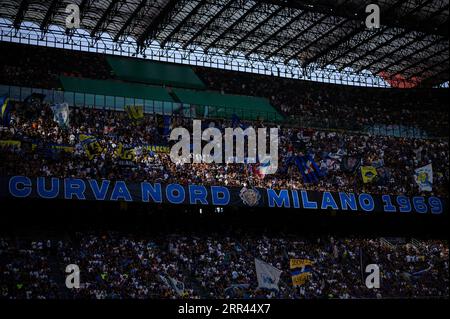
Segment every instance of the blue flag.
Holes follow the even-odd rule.
[[[305,155],[307,156],[297,156],[295,159],[295,163],[302,174],[303,178],[306,183],[317,183],[322,174],[319,168],[313,159],[310,155]]]
[[[171,117],[170,115],[164,115],[163,122],[164,122],[163,133],[164,136],[168,136],[170,135]]]

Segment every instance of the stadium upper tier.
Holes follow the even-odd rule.
[[[399,131],[414,128],[422,136],[448,136],[448,115],[445,110],[448,93],[448,89],[413,89],[407,90],[370,88],[327,84],[246,73],[197,67],[193,71],[190,67],[144,61],[135,59],[110,57],[98,54],[0,42],[0,57],[3,61],[0,72],[0,84],[49,89],[61,89],[60,76],[80,77],[98,80],[113,80],[124,79],[175,87],[195,86],[194,83],[204,83],[207,89],[221,93],[196,93],[178,90],[180,100],[198,104],[215,102],[219,105],[209,113],[227,117],[234,112],[244,119],[254,119],[256,108],[265,120],[275,120],[280,114],[296,126],[352,130],[376,133],[396,126]],[[222,94],[233,94],[265,98],[269,101],[241,97],[239,101],[234,97]],[[135,73],[125,69],[124,65],[132,65],[131,70],[140,69]],[[145,64],[150,73],[141,71],[140,64]],[[88,105],[93,106],[89,99],[82,99]],[[220,111],[226,101],[228,109]],[[109,90],[109,93],[124,91],[120,90]],[[169,89],[170,98],[174,98],[173,94]],[[256,106],[255,101],[262,103]],[[115,69],[110,67],[116,63]]]
[[[246,95],[240,95],[222,94],[218,92],[206,91],[197,91],[182,89],[173,89],[174,94],[176,95],[181,102],[193,105],[207,106],[211,105],[219,107],[199,113],[204,114],[209,111],[213,117],[226,118],[231,118],[234,114],[243,119],[250,120],[256,120],[260,118],[267,118],[269,114],[272,121],[279,121],[283,120],[283,116],[274,110],[268,99],[248,96]]]
[[[175,102],[169,94],[167,90],[162,87],[146,85],[137,83],[132,83],[120,81],[108,80],[97,80],[81,78],[61,76],[60,78],[62,86],[65,91],[85,93],[108,96],[115,96],[135,98],[151,100]]]
[[[201,89],[206,89],[205,85],[196,74],[189,66],[162,63],[139,59],[134,59],[112,56],[108,56],[106,59],[113,72],[118,79],[134,82],[141,82],[150,84],[170,86],[186,88]]]

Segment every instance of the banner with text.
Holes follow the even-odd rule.
[[[324,192],[301,190],[279,190],[242,187],[244,188],[234,188],[222,186],[214,186],[167,184],[148,182],[137,183],[133,182],[105,180],[91,180],[72,178],[62,179],[58,178],[40,177],[13,176],[0,178],[0,198],[30,198],[105,201],[118,201],[152,203],[164,203],[178,205],[200,205],[287,208],[313,210],[401,213],[441,214],[446,210],[447,201],[441,198],[420,196],[410,197],[402,195],[379,195],[363,193],[359,194],[344,192]]]

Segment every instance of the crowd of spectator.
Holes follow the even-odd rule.
[[[448,90],[434,89],[412,89],[408,90],[371,88],[321,83],[247,73],[197,67],[196,72],[210,88],[226,94],[237,94],[266,97],[283,113],[305,126],[338,128],[359,131],[382,125],[387,126],[395,126],[414,127],[439,136],[446,136],[446,131],[448,127],[448,116],[445,109],[446,101],[448,97]]]
[[[225,94],[238,94],[268,98],[274,107],[293,122],[304,127],[317,127],[360,131],[375,130],[380,127],[383,131],[398,128],[405,130],[415,127],[415,135],[447,136],[448,116],[446,109],[448,90],[438,89],[384,89],[330,84],[249,73],[199,67],[195,67],[195,72],[203,81],[209,90],[219,91]],[[0,58],[3,62],[0,68],[0,84],[60,90],[62,86],[59,80],[60,75],[97,79],[114,79],[115,75],[107,61],[106,55],[77,51],[1,42]]]
[[[66,129],[61,128],[54,122],[52,109],[46,103],[33,115],[25,112],[23,105],[18,104],[9,127],[3,127],[0,131],[0,141],[14,140],[23,142],[21,148],[5,143],[0,154],[2,175],[20,174],[34,176],[74,177],[116,180],[173,182],[184,184],[223,185],[240,187],[248,185],[267,188],[307,189],[325,191],[364,191],[370,193],[409,194],[419,194],[419,188],[414,179],[414,170],[428,164],[433,164],[433,191],[426,194],[448,197],[449,164],[448,139],[414,139],[352,133],[297,129],[280,127],[279,161],[277,174],[262,176],[258,173],[257,164],[189,164],[189,169],[182,165],[173,163],[167,152],[156,152],[145,150],[146,145],[168,145],[168,137],[163,135],[163,122],[160,117],[147,115],[140,124],[132,124],[126,113],[84,108],[71,110],[70,127]],[[311,154],[319,169],[320,177],[317,183],[308,183],[291,158]],[[349,158],[363,166],[375,166],[379,172],[375,182],[364,184],[359,169],[353,171],[344,169],[342,162]],[[89,158],[80,138],[82,134],[94,136],[100,146],[97,155]],[[192,127],[192,119],[172,116],[171,127]],[[204,128],[214,125],[222,130],[233,125],[231,120],[203,121]],[[118,148],[134,149],[130,161],[122,161]],[[73,152],[55,151],[51,145],[63,145],[73,147]],[[261,123],[246,123],[257,126],[265,125]],[[35,146],[26,148],[27,143]]]
[[[381,239],[333,238],[307,239],[291,235],[266,236],[234,233],[223,235],[144,235],[108,232],[66,234],[64,239],[35,241],[6,238],[0,239],[0,282],[1,298],[31,299],[35,298],[132,299],[163,298],[173,299],[190,298],[227,298],[260,299],[264,298],[303,299],[329,298],[333,299],[366,298],[448,298],[448,244],[443,241],[415,241],[414,245],[406,242],[393,244]],[[255,257],[282,271],[278,290],[258,288],[255,266]],[[310,260],[312,264],[311,275],[304,285],[295,288],[292,283],[289,261],[296,258]],[[380,289],[367,289],[361,273],[361,268],[373,263],[380,267]],[[64,281],[66,267],[69,263],[77,265],[80,270],[80,287],[76,289],[67,289]],[[48,263],[51,258],[57,266],[50,272]]]
[[[111,71],[103,55],[94,54],[78,51],[73,51],[57,48],[51,48],[36,46],[25,46],[20,44],[0,42],[0,58],[3,62],[0,66],[0,83],[9,85],[48,89],[61,89],[61,84],[59,80],[61,75],[75,77],[89,78],[103,80],[111,77]]]
[[[39,241],[33,241],[24,246],[20,245],[17,241],[10,238],[0,238],[0,298],[29,299],[40,299],[57,298],[59,295],[59,290],[55,280],[52,276],[52,270],[49,263],[47,242]]]
[[[39,103],[32,106],[15,101],[9,124],[0,128],[0,176],[17,175],[161,182],[170,183],[298,189],[437,196],[448,198],[449,166],[448,138],[422,139],[369,134],[367,128],[379,126],[396,126],[415,127],[433,136],[447,136],[448,116],[445,109],[448,90],[421,89],[407,90],[366,88],[319,83],[245,73],[196,67],[195,71],[209,89],[224,93],[266,97],[291,122],[280,126],[279,167],[277,174],[262,176],[256,164],[188,164],[189,168],[172,162],[167,151],[147,150],[147,146],[170,146],[163,118],[158,115],[147,115],[139,122],[129,119],[126,113],[87,108],[71,108],[69,126],[63,129],[54,120],[54,115],[49,103]],[[421,241],[414,244],[390,244],[381,239],[335,238],[306,239],[295,235],[266,236],[235,232],[224,235],[198,234],[145,235],[96,231],[68,234],[62,239],[31,240],[0,236],[0,298],[18,299],[93,298],[97,299],[150,298],[296,298],[448,298],[448,243],[443,241]],[[97,79],[110,79],[114,77],[104,55],[0,42],[0,84],[57,90],[61,88],[60,75]],[[254,262],[255,257],[283,271],[278,290],[258,289]],[[288,262],[296,257],[313,261],[311,276],[301,287],[293,287]],[[310,154],[319,169],[317,182],[308,182],[291,159]],[[373,290],[366,288],[361,275],[362,266],[369,263],[379,264],[382,276],[381,288]],[[433,192],[421,192],[414,179],[414,170],[429,164],[433,165]],[[77,264],[82,271],[81,288],[68,291],[63,282],[67,264]],[[238,125],[264,127],[266,123],[229,120],[203,119],[203,128],[214,126],[221,129]],[[379,176],[370,183],[363,183],[359,166],[374,166]],[[192,127],[192,119],[174,115],[170,119],[170,127]],[[92,136],[96,143],[95,154],[88,154],[82,135]],[[121,150],[130,150],[125,157]]]

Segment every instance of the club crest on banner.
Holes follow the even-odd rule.
[[[243,203],[247,206],[253,207],[258,205],[261,198],[261,195],[257,189],[245,187],[241,189],[240,193],[240,197]]]

